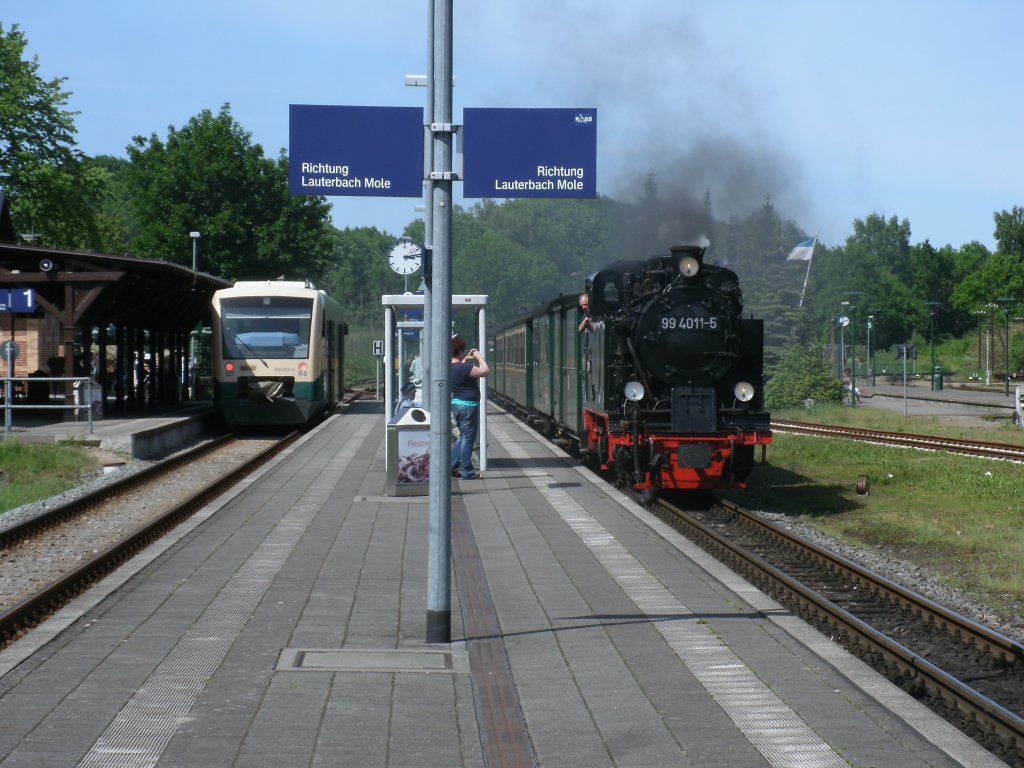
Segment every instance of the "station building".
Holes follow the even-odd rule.
[[[120,412],[176,404],[197,391],[191,356],[194,329],[210,320],[212,293],[232,284],[227,280],[164,261],[35,246],[17,242],[5,196],[0,191],[0,342],[13,341],[18,354],[8,370],[8,359],[0,359],[0,370],[15,380],[16,400],[64,395],[65,403],[74,402],[73,382],[50,382],[42,389],[27,386],[29,378],[89,376],[103,387],[105,409]]]

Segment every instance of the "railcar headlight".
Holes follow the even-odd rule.
[[[698,273],[700,265],[699,262],[695,257],[689,256],[684,256],[679,263],[679,272],[685,277],[692,277]]]
[[[637,381],[630,381],[625,384],[624,393],[627,399],[634,402],[641,400],[644,396],[644,389],[642,384]]]
[[[744,381],[739,381],[734,388],[734,394],[737,400],[744,403],[752,400],[754,395],[754,388],[752,384]]]

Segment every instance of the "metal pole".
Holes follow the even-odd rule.
[[[421,396],[424,408],[429,412],[433,412],[432,393],[429,384],[433,364],[430,339],[430,330],[433,326],[432,312],[433,302],[432,278],[428,269],[428,261],[433,269],[433,217],[432,186],[428,181],[424,186],[424,252],[421,258],[421,274],[423,286],[424,300],[423,310],[424,330],[421,336],[421,351],[423,367],[423,376],[421,380]],[[424,116],[426,123],[424,134],[424,179],[428,178],[433,165],[433,134],[429,129],[434,122],[435,22],[435,0],[427,0],[428,10],[428,31],[427,94]],[[438,364],[445,364],[450,358],[450,348],[447,356],[439,360]]]
[[[1008,309],[1004,304],[1005,328],[1004,346],[1005,352],[1005,364],[1006,374],[1004,382],[1004,395],[1009,397],[1009,375],[1010,371],[1009,348],[1010,334],[1009,327],[1009,316]]]
[[[5,381],[5,434],[12,434],[12,398],[13,392],[12,388],[13,366],[13,341],[6,346],[7,358],[7,377]]]
[[[487,451],[488,447],[487,436],[487,385],[486,378],[478,379],[481,389],[481,398],[479,408],[479,444],[480,472],[487,471]],[[486,326],[486,307],[480,306],[477,313],[479,348],[483,350],[487,360],[490,360],[491,352],[487,347]]]
[[[433,32],[429,89],[432,95],[430,171],[428,185],[430,191],[432,275],[427,282],[430,298],[430,324],[428,331],[431,367],[429,371],[431,414],[430,428],[429,517],[426,642],[431,643],[451,643],[451,532],[450,423],[449,418],[451,383],[450,379],[452,291],[451,236],[453,134],[452,125],[452,16],[453,0],[430,0],[432,8]]]
[[[396,323],[394,317],[394,308],[388,304],[385,309],[384,362],[383,360],[385,429],[393,414],[392,407],[395,401],[395,384],[393,375],[394,345],[393,339],[396,332]]]
[[[936,367],[935,362],[934,324],[934,309],[930,316],[930,335],[931,357],[931,389],[935,391],[935,371]]]
[[[851,357],[852,361],[851,368],[851,407],[856,407],[857,394],[856,381],[857,377],[856,366],[856,308],[854,304],[850,309],[851,313]]]

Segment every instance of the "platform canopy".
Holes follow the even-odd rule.
[[[190,331],[198,322],[209,319],[212,292],[232,285],[229,281],[169,262],[0,242],[0,288],[30,288],[34,290],[37,305],[58,317],[63,325],[81,328],[113,324],[117,326],[169,332]]]

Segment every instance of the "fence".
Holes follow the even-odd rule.
[[[87,412],[89,434],[93,432],[94,415],[100,419],[103,414],[103,394],[101,385],[89,377],[52,377],[33,376],[25,378],[4,377],[3,399],[5,434],[12,433],[12,411],[17,410],[73,410],[77,413],[81,409]],[[76,403],[70,404],[63,403],[57,404],[50,403],[50,384],[54,382],[69,382],[73,382]],[[19,401],[22,391],[25,397]],[[44,398],[46,402],[36,402]],[[45,396],[39,393],[45,391]]]

